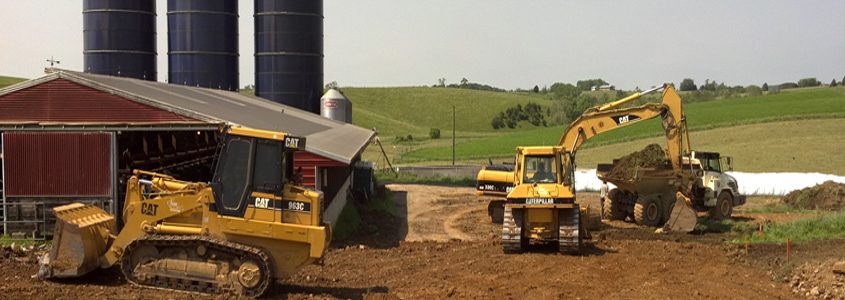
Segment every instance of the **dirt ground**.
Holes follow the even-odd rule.
[[[359,237],[336,243],[327,254],[324,266],[307,266],[293,277],[277,282],[263,298],[268,299],[630,299],[845,299],[845,276],[835,272],[845,268],[840,262],[845,256],[845,240],[818,241],[791,245],[790,264],[785,263],[785,244],[752,245],[746,254],[744,246],[724,243],[734,237],[729,233],[682,234],[654,234],[652,228],[645,228],[621,221],[607,222],[588,244],[586,254],[578,256],[562,255],[549,248],[536,247],[529,253],[508,256],[502,253],[500,239],[501,225],[492,224],[486,212],[487,199],[476,195],[473,188],[404,184],[390,184],[399,215],[392,228],[382,228],[377,236]],[[97,271],[78,279],[49,281],[30,278],[39,268],[31,257],[0,257],[0,299],[235,299],[235,297],[171,293],[135,287],[125,281],[116,268]],[[596,193],[581,193],[578,198],[586,204],[599,206]],[[766,200],[751,198],[749,203]],[[820,290],[819,297],[809,295]]]

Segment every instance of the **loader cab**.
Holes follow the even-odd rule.
[[[293,179],[293,152],[305,149],[305,138],[288,135],[282,133],[230,127],[223,131],[222,144],[213,179],[210,185],[214,195],[216,208],[221,215],[240,217],[244,216],[249,196],[254,192],[259,192],[281,196],[284,190],[284,186]]]

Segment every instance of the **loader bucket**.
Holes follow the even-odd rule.
[[[66,205],[54,208],[54,213],[57,219],[55,224],[52,248],[49,254],[42,257],[42,265],[38,273],[40,278],[55,278],[78,277],[100,267],[100,258],[109,249],[111,242],[110,233],[116,233],[116,223],[114,217],[96,206],[77,203]]]
[[[690,232],[695,229],[697,222],[697,213],[689,204],[686,197],[681,193],[679,192],[670,215],[669,219],[663,228],[663,232]]]

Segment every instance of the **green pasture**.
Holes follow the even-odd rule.
[[[753,97],[718,100],[684,105],[690,130],[696,131],[750,124],[796,120],[825,119],[836,118],[840,124],[845,116],[845,89],[839,88],[813,89]],[[510,156],[516,146],[531,146],[556,145],[566,127],[557,126],[469,141],[459,144],[456,148],[456,157],[462,160]],[[659,119],[652,119],[615,130],[597,136],[586,143],[582,149],[651,137],[660,137],[663,133]],[[402,162],[408,162],[451,159],[452,151],[451,146],[442,147],[422,148],[405,154],[402,158]],[[841,144],[843,130],[835,131]],[[778,136],[778,129],[768,134]],[[813,133],[806,131],[799,136]],[[691,138],[694,144],[699,140]]]
[[[12,77],[0,76],[0,88],[2,88],[21,82],[26,81],[27,79]]]
[[[533,130],[537,128],[526,121],[520,122],[515,129],[504,129],[494,130],[491,125],[492,119],[501,112],[518,104],[524,106],[530,102],[539,104],[544,110],[551,106],[552,102],[539,97],[514,93],[504,93],[451,88],[411,87],[367,88],[350,88],[341,89],[353,104],[353,124],[367,129],[378,128],[380,137],[389,138],[411,134],[414,138],[427,138],[430,128],[439,128],[443,137],[451,137],[452,119],[452,108],[455,107],[455,115],[457,136],[473,136],[479,134]]]

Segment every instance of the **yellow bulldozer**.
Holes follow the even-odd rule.
[[[42,265],[38,274],[41,278],[77,277],[100,268],[119,266],[128,281],[140,286],[212,294],[231,294],[250,297],[261,296],[276,279],[289,277],[307,264],[321,262],[331,238],[331,225],[322,220],[323,194],[297,186],[299,177],[293,171],[293,152],[305,149],[305,138],[284,133],[225,126],[221,126],[222,142],[212,182],[206,183],[181,181],[167,175],[136,170],[127,183],[123,214],[124,226],[119,232],[114,216],[95,206],[76,203],[55,208],[56,222],[52,250],[42,258]]]
[[[666,230],[690,232],[698,219],[696,213],[690,206],[691,188],[694,177],[682,169],[683,152],[690,156],[685,114],[681,106],[681,99],[672,86],[664,84],[660,86],[610,103],[589,108],[565,130],[557,146],[535,147],[517,147],[513,165],[494,165],[482,168],[478,175],[477,191],[479,195],[506,197],[506,200],[496,200],[489,202],[488,211],[493,221],[502,223],[502,246],[505,253],[520,253],[531,243],[557,244],[561,253],[580,253],[583,248],[583,239],[590,237],[590,230],[594,230],[601,218],[598,210],[584,209],[576,199],[574,184],[575,159],[577,150],[584,142],[598,134],[660,116],[667,141],[666,151],[672,163],[674,183],[678,191],[671,217],[666,224]],[[644,95],[663,89],[662,103],[649,103],[642,106],[630,108],[616,108],[622,105],[638,99]]]

